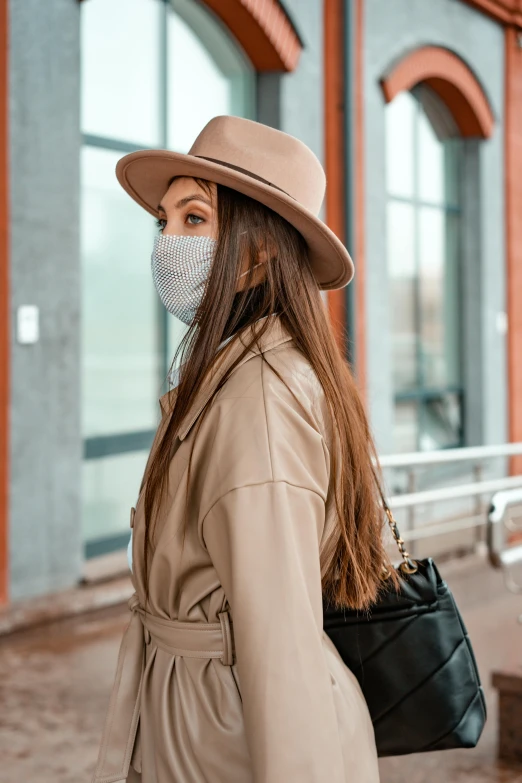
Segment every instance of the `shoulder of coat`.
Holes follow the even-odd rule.
[[[288,343],[275,350],[267,352],[266,358],[270,365],[281,375],[291,388],[299,390],[306,395],[314,398],[322,395],[323,390],[316,373],[310,361],[297,347],[294,343]]]
[[[269,405],[273,402],[288,402],[293,405],[292,400],[295,396],[307,415],[322,422],[324,418],[325,402],[324,391],[310,362],[296,346],[294,342],[286,342],[251,358],[233,372],[218,394],[216,400],[232,397],[236,400],[257,398]]]

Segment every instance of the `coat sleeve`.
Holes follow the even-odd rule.
[[[324,524],[325,500],[315,491],[279,479],[231,489],[214,504],[205,517],[203,527],[204,541],[230,604],[245,727],[255,783],[342,783],[346,780],[331,681],[322,642],[322,598],[319,558],[319,536]]]

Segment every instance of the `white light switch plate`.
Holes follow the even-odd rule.
[[[17,339],[20,344],[29,344],[36,343],[39,339],[39,307],[32,305],[24,305],[17,308]]]
[[[506,334],[508,329],[508,320],[507,313],[503,311],[498,311],[496,315],[496,328],[498,333],[502,335]]]

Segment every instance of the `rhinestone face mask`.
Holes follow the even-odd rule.
[[[153,250],[151,256],[151,266],[153,281],[161,301],[168,311],[187,325],[191,325],[203,297],[207,280],[214,256],[217,241],[210,237],[160,234],[155,236]],[[238,277],[247,274],[248,270]]]
[[[217,242],[213,238],[201,236],[156,235],[151,258],[151,267],[154,284],[162,303],[169,312],[187,325],[191,324],[204,294],[205,285],[212,263]]]

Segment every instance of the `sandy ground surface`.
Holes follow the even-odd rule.
[[[98,744],[113,677],[121,634],[128,619],[127,609],[119,608],[60,622],[7,637],[0,641],[0,783],[78,783],[90,780],[96,758]],[[489,703],[489,722],[476,749],[446,752],[381,760],[381,783],[522,783],[522,768],[508,768],[496,763],[496,696],[489,686],[491,670],[522,661],[522,626],[516,623],[517,614],[522,611],[522,598],[500,591],[498,574],[477,573],[447,577],[458,601],[473,642]]]

